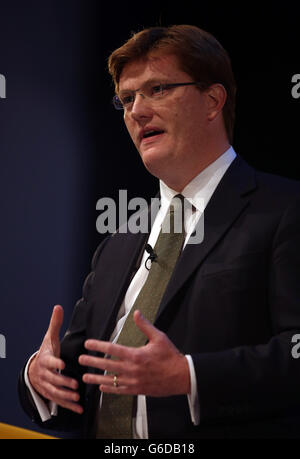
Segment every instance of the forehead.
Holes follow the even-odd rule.
[[[169,81],[176,82],[180,78],[186,78],[188,75],[180,69],[178,58],[172,54],[167,54],[163,55],[153,53],[143,58],[132,61],[125,65],[122,71],[119,82],[119,90],[130,89],[137,89],[144,83],[149,80],[156,80],[159,82]]]

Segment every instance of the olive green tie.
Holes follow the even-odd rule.
[[[168,212],[162,224],[162,228],[154,248],[156,256],[155,260],[151,262],[151,267],[146,281],[129,313],[118,339],[117,343],[125,346],[138,347],[145,345],[147,341],[147,337],[143,334],[135,324],[133,318],[133,314],[135,310],[139,309],[145,318],[153,323],[164,293],[173,271],[182,248],[185,236],[184,228],[183,211],[184,204],[182,195],[176,195],[171,202]],[[97,432],[97,438],[114,439],[125,439],[132,438],[132,427],[133,409],[136,396],[128,395],[122,395],[102,393],[102,404],[98,421]]]

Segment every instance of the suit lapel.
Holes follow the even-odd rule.
[[[248,193],[256,188],[255,175],[254,170],[244,161],[238,156],[227,170],[207,206],[201,218],[204,218],[204,238],[202,243],[198,244],[187,244],[181,255],[168,285],[157,314],[156,321],[160,316],[174,296],[182,287],[195,270],[205,259],[210,252],[224,235],[247,206],[249,202]],[[198,225],[202,224],[199,221]]]

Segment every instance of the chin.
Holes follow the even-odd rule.
[[[167,154],[162,152],[154,151],[154,149],[151,151],[150,149],[140,153],[140,154],[145,167],[151,174],[159,178],[163,175],[163,171],[167,168],[170,167],[170,163],[172,160],[171,156]]]

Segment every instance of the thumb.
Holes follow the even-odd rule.
[[[63,324],[64,312],[63,308],[59,305],[55,305],[57,306],[54,306],[49,325],[48,330],[48,334],[52,342],[53,341],[59,341],[59,335],[62,324]]]
[[[146,335],[149,341],[154,339],[161,335],[161,333],[150,321],[145,318],[139,310],[134,311],[134,319],[135,323],[140,330]]]

